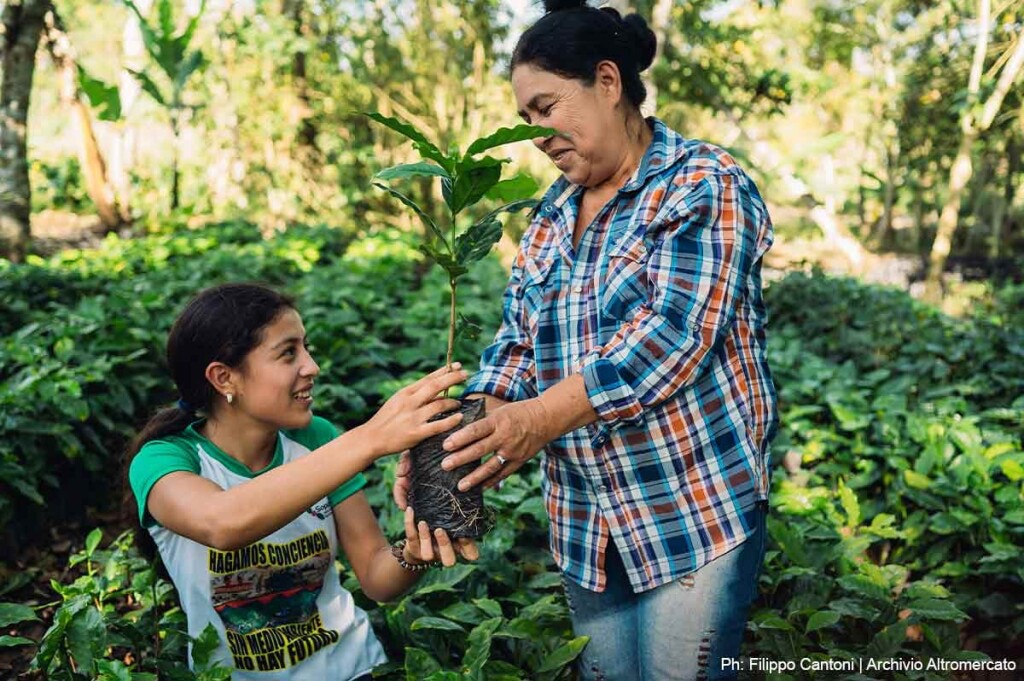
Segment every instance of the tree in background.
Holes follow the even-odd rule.
[[[27,158],[27,120],[31,94],[36,52],[44,26],[44,17],[51,7],[50,0],[7,0],[0,11],[0,70],[2,77],[0,84],[0,255],[15,261],[21,261],[27,253],[30,235],[30,216],[31,194]]]
[[[173,134],[171,209],[176,210],[180,205],[179,147],[181,130],[186,115],[195,108],[184,102],[184,93],[190,79],[203,64],[205,59],[202,50],[190,48],[205,7],[205,0],[201,1],[198,10],[179,33],[174,16],[174,0],[157,0],[158,21],[154,24],[149,23],[133,0],[122,0],[137,17],[147,51],[166,83],[162,85],[147,71],[136,71],[132,74],[138,78],[144,91],[166,110],[169,116]]]
[[[949,172],[947,195],[939,220],[937,231],[929,256],[926,284],[926,298],[937,303],[942,297],[941,278],[959,221],[964,191],[970,181],[974,171],[972,160],[979,137],[991,127],[1010,89],[1017,81],[1024,67],[1024,31],[1020,26],[1019,10],[1009,12],[1005,24],[991,13],[991,0],[978,0],[976,20],[974,24],[974,47],[965,100],[959,122],[960,140],[956,155]],[[994,63],[986,75],[985,68],[993,26],[1004,27],[1005,42],[999,46]],[[982,93],[983,79],[988,90],[986,94]]]

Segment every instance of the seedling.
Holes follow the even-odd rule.
[[[500,129],[471,143],[463,154],[453,145],[446,154],[417,128],[403,121],[374,112],[365,115],[411,140],[421,157],[421,161],[388,167],[375,176],[374,185],[392,195],[415,213],[425,226],[424,237],[417,249],[447,272],[450,289],[449,323],[446,362],[450,371],[457,334],[471,325],[457,309],[457,281],[469,272],[472,264],[485,258],[502,234],[501,216],[532,208],[538,202],[531,197],[537,190],[537,183],[524,174],[502,181],[502,170],[508,160],[480,154],[507,144],[556,134],[553,129],[526,125]],[[443,436],[429,439],[412,450],[412,486],[410,498],[418,518],[426,520],[431,527],[443,527],[452,537],[481,536],[491,523],[478,489],[467,493],[459,492],[455,483],[475,467],[471,464],[452,471],[442,471],[440,461],[446,453],[439,447]],[[439,178],[447,212],[446,220],[441,225],[408,195],[385,183],[422,177]],[[474,222],[460,220],[460,214],[486,197],[505,202]],[[483,416],[481,400],[463,402],[464,424]]]

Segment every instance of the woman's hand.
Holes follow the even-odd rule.
[[[475,541],[468,538],[455,539],[454,545],[443,529],[437,528],[432,535],[426,521],[415,522],[412,506],[405,506],[405,523],[406,541],[403,553],[403,559],[412,565],[439,560],[446,567],[455,566],[458,556],[470,561],[475,561],[479,556],[479,551]]]
[[[488,414],[485,418],[468,425],[446,438],[442,446],[452,453],[443,460],[441,465],[444,470],[451,470],[461,465],[480,459],[491,451],[495,454],[459,482],[458,489],[465,491],[479,484],[491,489],[521,467],[541,450],[551,439],[551,419],[539,398],[520,402],[509,403]]]
[[[462,421],[462,415],[458,412],[441,420],[430,422],[430,418],[445,411],[458,410],[459,401],[438,397],[441,392],[467,379],[467,372],[461,370],[461,364],[454,363],[450,372],[443,367],[395,393],[363,427],[372,439],[381,456],[404,450],[431,436],[436,435],[457,426]]]

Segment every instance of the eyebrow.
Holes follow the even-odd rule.
[[[526,105],[525,109],[520,109],[517,113],[522,118],[526,118],[527,114],[527,110],[532,109],[536,110],[539,100],[546,97],[552,97],[551,93],[540,93],[533,96]]]
[[[277,343],[271,347],[271,350],[276,350],[283,347],[287,345],[291,345],[304,340],[306,336],[299,337],[291,336]]]

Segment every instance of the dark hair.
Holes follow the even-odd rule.
[[[624,18],[613,7],[597,8],[587,6],[586,0],[544,0],[544,6],[547,13],[521,35],[513,52],[510,64],[510,72],[522,64],[533,65],[543,70],[594,85],[597,63],[607,60],[614,62],[620,71],[625,95],[634,107],[639,108],[647,96],[640,74],[650,66],[655,56],[657,39],[645,20],[637,14],[630,14]]]
[[[183,430],[197,418],[197,412],[209,410],[215,395],[214,389],[204,375],[210,362],[221,362],[230,367],[239,367],[247,355],[262,341],[264,330],[286,309],[295,309],[294,301],[289,297],[264,285],[252,283],[229,283],[205,289],[191,300],[177,318],[169,332],[166,350],[166,361],[180,397],[177,405],[159,410],[145,425],[128,447],[125,459],[125,479],[126,487],[124,511],[137,518],[137,503],[127,481],[127,472],[134,457],[146,443]],[[135,540],[144,554],[152,557],[154,548],[144,530]]]

